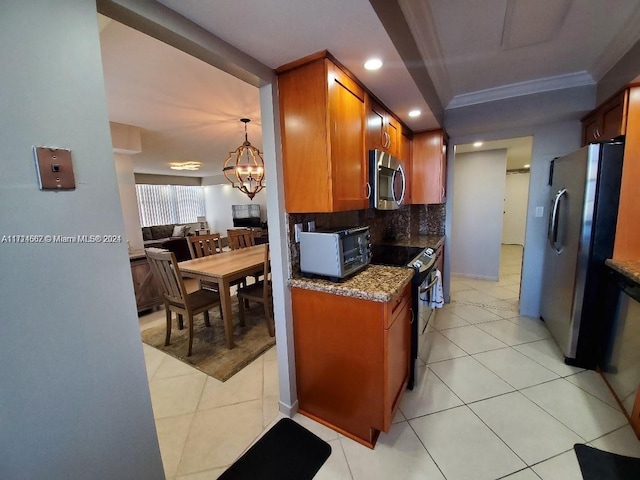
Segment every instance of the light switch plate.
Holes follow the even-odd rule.
[[[73,170],[72,159],[70,150],[51,147],[38,147],[34,146],[33,149],[34,158],[36,165],[39,187],[42,190],[75,190],[75,178]]]
[[[535,217],[541,218],[542,216],[543,218],[544,208],[543,206],[542,206],[537,206],[535,210]]]
[[[295,243],[299,243],[299,235],[303,230],[303,224],[301,223],[296,223],[298,224],[294,224],[295,242]]]

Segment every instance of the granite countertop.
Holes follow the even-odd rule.
[[[414,274],[412,269],[404,267],[396,267],[376,265],[369,265],[363,270],[341,282],[332,282],[327,279],[299,277],[291,278],[288,282],[290,287],[296,287],[311,290],[381,302],[388,302],[410,282]]]
[[[625,260],[607,259],[604,263],[614,270],[636,283],[640,285],[640,260]]]

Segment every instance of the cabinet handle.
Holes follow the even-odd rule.
[[[596,139],[600,138],[601,135],[599,131],[599,128],[596,128],[594,131],[594,139]]]
[[[382,137],[382,144],[383,148],[389,148],[391,143],[390,138],[390,136],[387,132],[383,132]]]
[[[445,197],[445,188],[443,185],[441,188],[441,199],[444,199]]]
[[[366,198],[369,199],[370,199],[372,191],[371,186],[369,182],[368,182],[365,184],[367,193],[366,194]]]

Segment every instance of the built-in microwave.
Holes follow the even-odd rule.
[[[406,183],[405,173],[399,161],[389,153],[379,150],[369,150],[370,181],[372,186],[372,193],[370,197],[370,203],[371,207],[381,210],[391,210],[399,208],[404,199]]]
[[[324,230],[320,229],[312,232],[300,232],[299,236],[300,244],[300,269],[302,274],[320,275],[334,280],[341,279],[353,274],[366,267],[371,261],[371,249],[369,227],[353,227],[345,228],[341,228]]]

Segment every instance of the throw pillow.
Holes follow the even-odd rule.
[[[184,237],[186,236],[186,232],[188,227],[185,225],[176,225],[173,230],[172,237]]]

